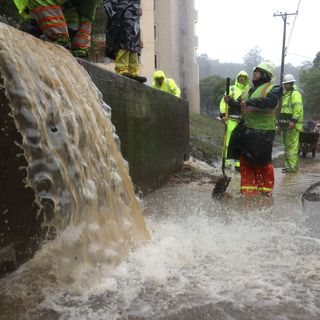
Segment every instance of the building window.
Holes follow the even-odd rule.
[[[156,0],[153,0],[153,9],[155,12],[156,8]]]
[[[158,62],[159,64],[158,60],[158,56],[156,53],[154,56],[154,65],[155,69],[158,69]]]
[[[154,40],[158,39],[157,38],[157,27],[158,26],[154,25]]]

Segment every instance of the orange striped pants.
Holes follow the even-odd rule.
[[[62,10],[60,3],[64,1],[50,0],[29,0],[29,6],[32,13],[32,17],[35,18],[43,34],[51,41],[67,46],[70,40],[68,29],[68,22]],[[75,27],[73,18],[73,28],[77,28],[75,34],[71,42],[71,46],[73,50],[87,50],[91,44],[91,22],[86,18],[78,17],[79,25]],[[74,13],[78,15],[76,10],[74,7]]]
[[[274,187],[274,168],[272,163],[267,164],[259,166],[257,165],[253,165],[247,162],[243,156],[240,156],[240,167],[241,183],[240,192],[243,194],[259,194],[271,195]]]

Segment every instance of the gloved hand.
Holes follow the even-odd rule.
[[[219,116],[221,121],[224,122],[226,121],[225,114],[226,113],[220,113],[220,115]]]
[[[247,104],[245,100],[240,100],[240,105],[239,103],[242,112],[245,112],[247,108]]]
[[[227,95],[224,95],[224,99],[225,103],[229,104],[231,97]]]
[[[289,123],[289,129],[291,129],[295,128],[295,122],[291,121]]]

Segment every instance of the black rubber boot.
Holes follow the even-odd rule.
[[[147,78],[142,76],[133,76],[133,79],[141,83],[145,83],[147,80]]]
[[[122,75],[122,76],[132,79],[134,79],[134,76],[129,73],[124,73],[120,75]]]

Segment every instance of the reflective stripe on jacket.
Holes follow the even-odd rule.
[[[248,91],[250,87],[249,84],[249,79],[248,75],[246,71],[240,71],[237,75],[236,80],[234,85],[230,86],[230,89],[229,96],[235,100],[237,100],[244,94]],[[240,112],[238,108],[234,108],[230,106],[229,105],[228,114],[228,118],[240,119]],[[220,114],[224,114],[226,110],[226,104],[224,100],[223,96],[220,102]],[[247,82],[244,84],[239,83],[238,78],[240,75],[247,77]]]
[[[303,120],[303,106],[302,97],[296,86],[294,84],[293,90],[289,91],[285,91],[282,100],[282,105],[281,110],[280,119],[285,118],[290,118],[290,115],[293,121],[296,122],[296,129],[298,130],[302,130],[303,126],[302,122]]]

